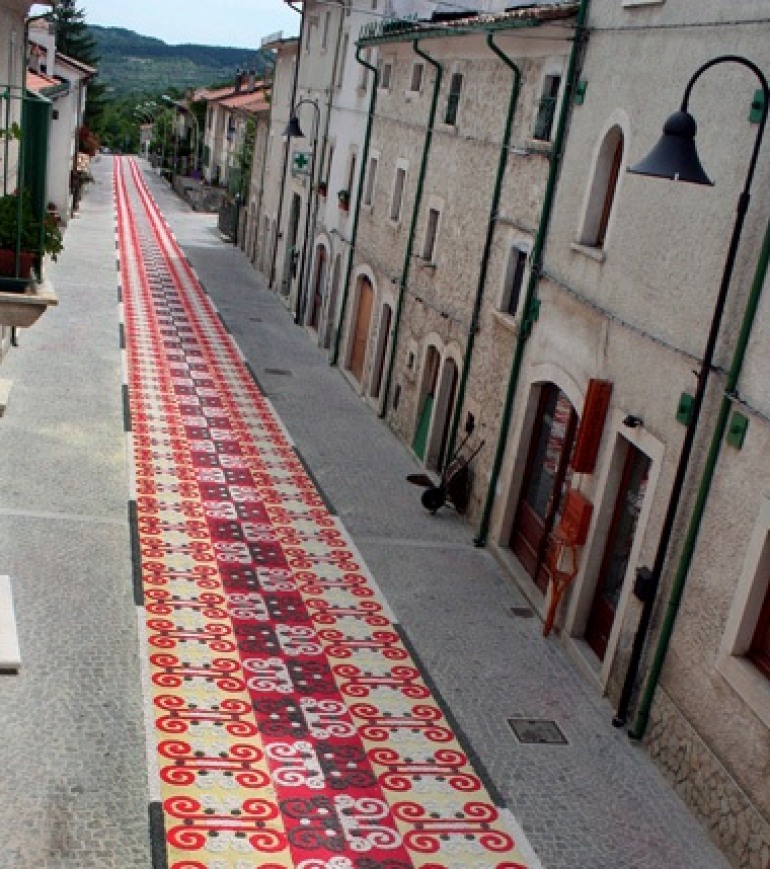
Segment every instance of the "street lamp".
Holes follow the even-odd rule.
[[[763,97],[761,115],[744,186],[739,196],[734,224],[702,361],[696,376],[697,382],[674,481],[651,574],[645,577],[648,591],[637,631],[617,714],[613,723],[619,726],[625,722],[646,633],[651,619],[653,603],[666,558],[713,360],[714,352],[745,218],[750,200],[750,191],[766,123],[770,96],[767,80],[760,69],[748,59],[734,55],[723,55],[706,62],[692,76],[685,89],[680,109],[667,119],[660,140],[648,155],[629,169],[630,173],[706,185],[713,184],[700,163],[695,144],[696,122],[688,110],[690,94],[695,83],[705,71],[719,64],[735,63],[750,69],[760,81]],[[683,591],[685,574],[680,572],[673,586],[660,638],[641,700],[632,737],[639,739],[644,735],[654,692],[664,662]]]
[[[308,241],[314,230],[310,227],[311,207],[314,190],[314,178],[316,170],[316,156],[318,140],[318,132],[320,124],[320,109],[317,101],[303,98],[296,103],[292,110],[289,121],[283,135],[286,139],[297,138],[306,138],[299,124],[298,111],[303,104],[311,105],[314,110],[312,149],[308,175],[310,182],[310,188],[308,192],[306,208],[305,233],[302,252],[297,299],[294,315],[295,324],[302,324],[304,313],[304,290],[307,262]]]
[[[194,123],[194,131],[195,135],[194,139],[193,158],[193,172],[196,172],[198,168],[198,159],[200,139],[200,132],[198,119],[192,109],[183,103],[175,100],[169,96],[164,94],[161,99],[167,103],[174,106],[179,110],[191,117]]]

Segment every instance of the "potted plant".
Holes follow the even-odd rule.
[[[326,181],[320,180],[317,184],[317,192],[319,196],[326,197],[328,190],[328,185]]]
[[[350,204],[350,194],[348,190],[344,189],[338,191],[338,201],[340,209],[344,211],[348,211]]]
[[[11,278],[11,281],[2,280],[4,290],[24,290],[32,278],[33,269],[43,254],[49,254],[54,261],[63,248],[61,231],[54,216],[48,214],[36,215],[29,191],[22,191],[21,194],[15,193],[0,196],[0,277]]]

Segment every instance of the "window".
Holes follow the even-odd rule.
[[[501,310],[514,317],[518,309],[528,253],[518,246],[513,246],[510,252],[506,273]]]
[[[392,62],[381,60],[378,62],[379,82],[379,88],[386,90],[390,89],[392,73]]]
[[[364,204],[371,207],[373,204],[376,179],[378,164],[378,157],[374,156],[370,156],[369,161],[366,185],[364,195]]]
[[[409,90],[412,92],[420,92],[422,88],[424,69],[424,63],[413,63]]]
[[[406,175],[406,169],[402,167],[397,167],[395,178],[392,198],[391,202],[390,217],[391,221],[399,221],[401,213],[404,190]]]
[[[434,262],[435,248],[440,215],[440,211],[434,208],[430,208],[428,214],[428,218],[423,248],[422,257],[426,262]]]
[[[445,118],[444,120],[445,124],[454,126],[456,124],[458,108],[463,84],[463,75],[458,73],[454,73],[451,78]]]
[[[580,243],[589,247],[603,248],[605,244],[623,157],[624,146],[623,133],[619,126],[613,126],[605,136],[598,154],[593,176],[583,228],[580,238]]]
[[[542,95],[539,103],[533,138],[543,141],[550,141],[556,110],[557,99],[559,91],[561,79],[560,75],[547,75],[544,80]]]
[[[357,165],[357,157],[355,153],[352,153],[349,160],[346,189],[347,189],[351,198],[352,198],[353,191],[355,180],[355,176]]]
[[[322,33],[321,40],[321,49],[324,50],[327,48],[329,29],[330,24],[331,12],[327,10],[324,16]]]
[[[337,60],[338,65],[335,85],[339,88],[342,85],[348,50],[349,41],[349,37],[348,33],[344,33],[342,41],[341,50]]]

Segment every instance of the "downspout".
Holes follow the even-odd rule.
[[[516,389],[521,370],[525,347],[539,312],[539,301],[535,296],[543,264],[543,255],[561,159],[567,119],[578,74],[578,61],[586,36],[585,22],[590,0],[581,0],[576,20],[576,27],[569,59],[567,75],[556,134],[549,162],[549,171],[540,219],[531,257],[531,268],[523,308],[524,313],[519,331],[505,398],[499,436],[483,512],[478,533],[474,540],[476,547],[485,545],[488,535],[490,520],[510,427]]]
[[[682,552],[672,586],[671,593],[651,669],[641,697],[634,726],[629,734],[634,740],[643,738],[648,724],[652,702],[668,649],[694,552],[696,542],[713,478],[737,385],[744,361],[764,282],[767,276],[770,253],[770,223],[768,223],[760,255],[732,361],[728,374],[722,399]]]
[[[424,143],[411,221],[400,282],[388,367],[382,395],[382,404],[379,417],[386,417],[397,346],[405,293],[408,282],[415,233],[422,197],[429,153],[431,145],[437,106],[443,71],[441,65],[419,48],[419,40],[415,39],[412,43],[413,51],[435,68],[436,74],[427,128]]]
[[[339,316],[335,328],[335,341],[330,365],[335,366],[338,361],[342,328],[344,321],[349,294],[349,287],[353,266],[353,261],[356,245],[362,197],[371,138],[379,81],[378,69],[360,56],[361,46],[356,45],[355,60],[373,73],[373,84],[370,99],[364,141],[362,149],[362,157],[356,199],[356,204],[350,241]]]
[[[479,328],[479,319],[485,288],[491,250],[496,228],[497,216],[509,151],[509,141],[520,90],[521,72],[519,68],[494,42],[494,32],[488,32],[486,39],[487,46],[513,71],[513,85],[509,99],[507,113],[500,151],[492,201],[490,207],[486,235],[473,310],[469,326],[461,376],[447,449],[445,463],[449,462],[454,453],[456,440],[462,412],[475,342],[475,335]]]
[[[286,175],[288,163],[290,144],[288,137],[284,144],[284,149],[279,198],[278,211],[276,218],[276,236],[274,240],[268,285],[272,289],[274,285],[279,234],[281,233],[281,226],[286,180]],[[301,60],[305,19],[303,11],[296,9],[291,0],[286,0],[288,6],[300,15],[301,20],[297,48],[297,56],[290,104],[292,111],[295,103]]]

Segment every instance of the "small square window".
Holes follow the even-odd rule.
[[[379,78],[379,87],[384,90],[388,90],[391,84],[392,70],[392,62],[385,62],[381,60],[378,64]]]

